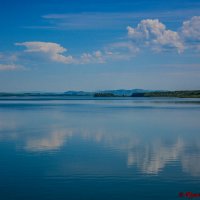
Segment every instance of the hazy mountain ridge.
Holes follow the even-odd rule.
[[[152,90],[134,89],[130,90],[122,89],[114,90],[101,90],[92,92],[84,91],[79,91],[71,90],[61,93],[63,92],[57,93],[59,92],[41,92],[37,91],[31,92],[0,92],[0,96],[94,96],[95,93],[112,93],[113,95],[122,96],[130,96],[134,93],[142,93],[153,92],[153,90],[151,91]]]
[[[103,93],[105,94],[110,93],[114,95],[121,96],[130,96],[134,93],[142,93],[153,92],[153,90],[149,90],[137,89],[125,90],[127,89],[118,89],[114,90],[101,90],[93,92],[77,91],[68,91],[63,94],[69,95],[80,96],[92,96],[96,93]]]
[[[48,98],[65,97],[74,97],[78,96],[87,97],[169,97],[190,98],[200,98],[200,90],[181,90],[177,91],[157,90],[153,90],[135,89],[129,90],[123,89],[119,89],[117,90],[102,90],[94,92],[80,91],[67,91],[62,93],[50,92],[18,92],[14,93],[4,92],[0,92],[0,97],[3,99],[10,98],[14,99],[15,98],[27,98],[31,97],[36,98]]]

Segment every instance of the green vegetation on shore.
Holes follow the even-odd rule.
[[[132,93],[132,97],[170,97],[187,98],[200,98],[200,90],[196,90],[192,91],[161,91],[163,92],[158,91],[145,93],[135,94],[137,93],[133,94]]]
[[[194,90],[192,91],[160,91],[148,92],[138,93],[134,93],[128,97],[170,97],[185,98],[200,98],[200,90]],[[122,96],[111,94],[113,93],[96,93],[95,92],[94,97],[126,97],[128,96],[122,95]]]

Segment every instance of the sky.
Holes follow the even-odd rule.
[[[51,0],[0,0],[0,92],[20,92],[29,91],[62,92],[69,90],[76,90],[93,91],[109,89],[132,89],[136,88],[147,89],[179,90],[200,89],[200,0],[133,0]]]

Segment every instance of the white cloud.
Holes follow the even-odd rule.
[[[106,57],[105,59],[105,54],[98,50],[98,51],[93,52],[93,56],[94,58],[97,62],[98,63],[105,63]]]
[[[63,55],[67,50],[59,44],[50,42],[24,42],[22,43],[17,43],[14,45],[20,46],[24,46],[28,49],[25,50],[25,52],[30,53],[42,53],[45,57],[46,58],[52,61],[54,61],[66,64],[72,64],[70,63],[78,64],[82,64],[101,63],[105,63],[106,59],[106,54],[103,52],[99,50],[89,53],[83,53],[78,57],[75,58],[70,55],[68,56]]]
[[[183,22],[183,24],[181,32],[182,32],[182,35],[186,41],[187,38],[189,40],[200,41],[200,16],[195,16],[193,17],[189,20]]]
[[[88,53],[83,53],[81,56],[81,57],[80,61],[81,59],[80,63],[84,64],[89,63],[92,61],[92,55]]]
[[[181,38],[177,32],[171,30],[167,30],[165,25],[162,23],[157,19],[145,19],[147,20],[142,20],[137,26],[135,29],[130,26],[127,27],[128,33],[129,38],[136,44],[139,46],[147,46],[151,48],[152,50],[161,51],[161,50],[175,48],[180,53],[184,51],[184,46],[182,41]]]
[[[80,56],[81,57],[76,59],[76,63],[79,64],[103,64],[107,62],[113,60],[111,61],[124,60],[128,60],[134,56],[136,52],[136,50],[130,43],[130,46],[125,43],[124,44],[120,43],[116,43],[109,46],[109,47],[102,51],[100,51],[98,50],[91,53],[84,53]]]
[[[18,61],[18,54],[16,53],[6,53],[0,52],[0,61],[4,63],[13,63]]]
[[[0,71],[12,71],[21,70],[25,70],[25,68],[24,67],[20,65],[10,64],[0,64]]]
[[[118,49],[124,50],[128,50],[133,53],[135,53],[139,52],[139,48],[133,44],[134,43],[127,41],[129,42],[125,41],[122,41],[124,42],[117,42],[110,45],[110,48],[116,50],[116,49],[120,50]]]
[[[23,66],[19,64],[17,64],[18,58],[17,54],[13,53],[4,53],[0,52],[0,71],[14,71],[21,70],[25,70],[27,69]]]
[[[200,16],[195,16],[188,20],[183,22],[183,25],[181,29],[180,34],[185,43],[185,44],[187,47],[188,48],[193,48],[199,50],[200,50]]]
[[[24,46],[28,49],[25,50],[25,52],[32,53],[42,53],[48,58],[53,61],[62,63],[69,64],[73,62],[73,57],[71,56],[66,56],[62,54],[68,50],[66,49],[59,44],[50,42],[44,42],[32,41],[34,42],[30,42],[16,43],[17,46]]]
[[[98,63],[104,63],[106,62],[106,58],[104,53],[102,51],[96,50],[98,51],[95,51],[91,53],[83,53],[78,61],[78,58],[77,61],[79,64],[83,64]]]
[[[97,58],[101,58],[102,56],[102,55],[101,51],[96,51],[95,53],[94,51],[94,56]]]

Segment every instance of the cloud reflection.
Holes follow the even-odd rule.
[[[48,130],[41,131],[35,135],[32,131],[28,134],[19,132],[20,128],[17,127],[17,123],[11,122],[7,125],[4,120],[0,122],[0,140],[16,140],[16,144],[22,141],[22,148],[28,152],[36,152],[61,151],[61,147],[65,148],[65,144],[72,138],[75,137],[79,140],[84,140],[86,146],[88,142],[90,142],[98,144],[103,147],[105,147],[110,151],[121,152],[126,155],[127,163],[126,162],[128,168],[136,166],[142,173],[149,174],[158,174],[165,169],[166,166],[174,162],[180,163],[184,172],[191,174],[193,176],[200,176],[200,146],[195,137],[191,137],[189,141],[186,136],[179,136],[171,134],[171,136],[167,135],[165,137],[158,134],[147,138],[144,134],[131,132],[121,132],[121,130],[116,128],[113,132],[109,131],[106,127],[95,130],[91,127],[91,129],[83,128],[57,128],[53,127]],[[193,149],[193,151],[188,151],[188,149]],[[9,129],[9,125],[12,125]]]
[[[59,131],[54,131],[49,133],[49,134],[41,136],[42,137],[32,138],[28,138],[26,142],[25,149],[25,150],[30,151],[43,151],[56,150],[62,147],[66,141],[66,140],[72,136],[72,131],[71,131],[57,130]]]
[[[147,146],[142,147],[142,143],[140,144],[141,148],[140,146],[141,151],[131,151],[128,153],[128,157],[127,164],[129,167],[135,165],[135,164],[140,168],[142,172],[149,174],[158,174],[166,165],[172,161],[174,161],[178,160],[182,152],[184,147],[184,142],[179,137],[175,143],[175,144],[170,145],[166,145],[162,140],[157,140],[152,143],[145,145]]]

